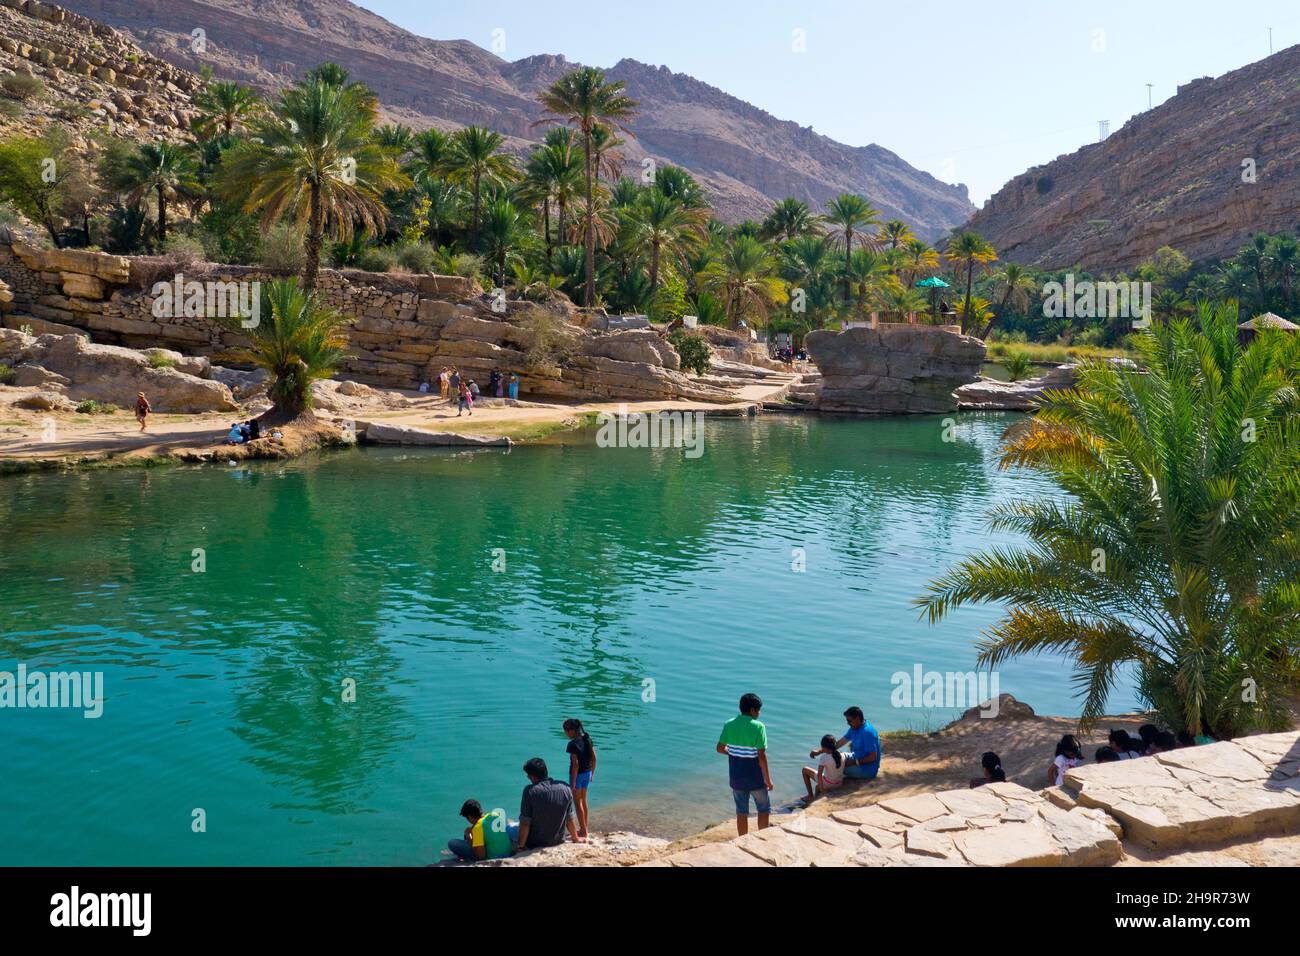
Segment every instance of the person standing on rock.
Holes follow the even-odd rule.
[[[140,425],[140,432],[146,431],[147,417],[151,411],[151,406],[143,392],[138,392],[135,404],[135,416]]]
[[[445,402],[449,400],[449,372],[448,368],[443,366],[438,376],[439,392],[441,399]]]
[[[460,373],[455,366],[450,369],[449,381],[449,392],[448,405],[459,396],[462,382]]]
[[[519,392],[519,378],[517,374],[512,372],[509,378],[509,389],[508,393],[511,400],[517,400]]]
[[[717,753],[728,756],[729,780],[736,811],[736,824],[738,835],[745,835],[748,831],[748,812],[751,798],[757,812],[759,830],[770,826],[770,792],[773,788],[766,758],[767,740],[765,725],[757,719],[763,704],[757,694],[747,693],[740,698],[738,715],[725,723],[716,747]]]

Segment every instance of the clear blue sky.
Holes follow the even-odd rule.
[[[784,119],[792,120],[853,146],[876,142],[946,181],[966,183],[977,206],[1018,172],[1096,140],[1099,120],[1108,119],[1112,133],[1148,103],[1148,82],[1156,104],[1173,95],[1178,84],[1203,75],[1217,75],[1267,56],[1271,25],[1275,51],[1300,42],[1300,6],[1293,0],[1087,0],[987,0],[978,4],[951,0],[815,0],[802,9],[787,0],[618,0],[557,6],[530,0],[367,0],[361,5],[413,32],[438,39],[467,39],[512,61],[538,53],[562,53],[572,60],[606,68],[627,57],[693,75]],[[803,30],[806,52],[793,51],[795,30]]]

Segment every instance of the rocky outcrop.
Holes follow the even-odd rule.
[[[978,410],[1005,410],[1030,411],[1040,406],[1044,391],[1069,388],[1074,385],[1076,374],[1074,365],[1061,365],[1040,376],[1015,382],[1009,382],[981,376],[978,381],[958,388],[955,393],[961,409]]]
[[[80,335],[57,336],[53,335],[32,336],[16,330],[0,329],[0,360],[14,368],[15,384],[38,385],[46,395],[54,390],[71,401],[93,400],[132,409],[138,392],[144,392],[155,411],[186,413],[234,410],[238,408],[229,389],[219,382],[202,379],[170,367],[154,367],[145,353],[121,347],[92,344]]]
[[[1120,822],[1125,838],[1161,850],[1300,828],[1300,734],[1290,732],[1255,736],[1165,752],[1148,758],[1084,766],[1066,772],[1064,789],[1083,807],[1099,808]]]
[[[876,328],[854,328],[839,333],[823,330],[810,332],[804,342],[822,377],[815,408],[822,411],[873,414],[939,413],[958,409],[954,390],[978,379],[985,355],[984,342],[946,327],[883,324]]]
[[[358,437],[371,444],[414,446],[457,447],[511,447],[512,439],[504,436],[486,436],[445,432],[436,432],[416,427],[376,422],[358,421],[356,427]]]
[[[151,54],[109,26],[51,4],[29,0],[0,0],[0,73],[15,73],[35,77],[43,83],[43,95],[10,101],[10,109],[0,113],[0,131],[35,133],[52,123],[71,135],[74,148],[85,148],[91,135],[141,139],[182,139],[196,115],[190,96],[200,87],[197,75]]]
[[[1195,260],[1233,255],[1256,232],[1292,231],[1300,198],[1300,129],[1293,120],[1300,108],[1300,46],[1296,46],[1215,79],[1204,78],[1185,85],[1170,100],[1136,116],[1108,138],[1017,176],[1003,187],[966,224],[996,245],[1002,258],[1047,268],[1066,268],[1079,264],[1095,271],[1131,268],[1163,246],[1173,246]]]
[[[265,5],[197,0],[66,0],[67,7],[129,31],[153,52],[189,72],[211,65],[217,76],[273,89],[287,84],[324,60],[336,61],[376,91],[390,116],[416,126],[485,125],[509,137],[508,146],[522,153],[540,137],[538,92],[576,65],[559,56],[538,55],[511,63],[465,40],[439,41],[417,36],[345,0],[276,0],[271,15]],[[645,158],[684,166],[702,183],[720,217],[730,222],[765,216],[773,201],[791,195],[819,206],[844,191],[863,194],[888,217],[904,218],[924,239],[935,239],[974,211],[964,187],[943,183],[880,146],[848,147],[799,124],[778,119],[714,87],[662,67],[624,59],[607,70],[610,79],[623,81],[640,106],[622,151],[629,174],[640,171]],[[191,34],[198,26],[207,31],[204,51],[195,52]],[[266,29],[269,15],[276,29]]]
[[[378,274],[352,270],[321,270],[317,291],[320,300],[346,317],[349,348],[340,372],[358,383],[409,390],[434,381],[442,366],[454,366],[485,388],[492,369],[519,374],[522,395],[552,399],[594,399],[731,401],[729,390],[683,373],[673,346],[651,329],[598,332],[578,324],[579,314],[567,300],[542,305],[519,300],[495,303],[472,280],[451,276]],[[249,341],[240,331],[198,312],[155,305],[175,285],[177,265],[155,257],[122,257],[87,251],[44,249],[20,241],[0,246],[0,278],[12,288],[14,313],[3,318],[6,325],[33,324],[32,331],[87,331],[95,341],[138,349],[168,349],[172,365],[187,355],[224,365],[239,364]],[[184,282],[242,287],[251,303],[259,286],[278,277],[258,268],[200,264],[182,276]],[[533,350],[538,315],[543,317],[548,348]],[[237,388],[253,383],[230,381]]]

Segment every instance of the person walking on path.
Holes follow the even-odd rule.
[[[147,418],[151,411],[151,406],[144,393],[139,391],[135,403],[135,416],[140,425],[140,432],[146,432]]]

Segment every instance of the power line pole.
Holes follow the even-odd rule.
[[[1274,53],[1273,42],[1273,28],[1268,26],[1269,40],[1269,51],[1270,57]]]
[[[1098,120],[1099,130],[1099,142],[1103,141],[1109,136],[1109,120]]]
[[[1153,105],[1152,92],[1153,84],[1147,82],[1146,86],[1148,87],[1149,111]]]

